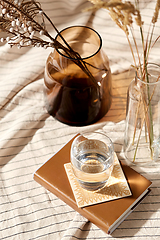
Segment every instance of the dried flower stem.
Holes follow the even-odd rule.
[[[142,37],[143,37],[142,27],[143,23],[140,12],[138,7],[135,7],[131,2],[125,1],[127,2],[123,2],[120,0],[110,0],[107,2],[105,2],[101,0],[88,0],[94,5],[91,7],[86,9],[85,11],[93,10],[97,10],[102,8],[106,9],[114,22],[123,30],[125,34],[130,48],[134,63],[136,69],[137,69],[137,65],[133,50],[132,45],[128,36],[129,34],[129,29],[131,30],[133,38],[137,53],[139,64],[139,66],[141,66],[140,61],[140,55],[138,49],[138,48],[133,32],[132,28],[133,18],[132,16],[134,16],[137,24],[140,28]],[[143,45],[144,47],[144,42],[142,38]],[[138,1],[137,4],[138,6]]]
[[[16,0],[4,0],[0,1],[2,12],[0,19],[0,30],[5,32],[10,35],[6,39],[0,38],[2,43],[5,39],[9,43],[11,47],[17,45],[18,48],[30,46],[42,47],[46,48],[51,47],[57,49],[62,49],[71,60],[83,70],[92,81],[95,86],[99,88],[99,86],[87,66],[87,63],[83,60],[79,54],[72,49],[55,26],[51,20],[47,15],[42,9],[39,3],[34,0],[28,1],[30,0],[24,0],[20,1]],[[47,19],[59,35],[65,44],[65,46],[52,37],[46,29],[45,23],[44,19]],[[48,37],[49,41],[44,40],[40,36]],[[41,19],[38,23],[37,19]]]
[[[150,106],[150,103],[154,94],[154,93],[156,86],[155,86],[151,95],[149,98],[149,102],[144,109],[145,113],[143,118],[142,121],[141,127],[138,139],[136,146],[136,149],[134,154],[133,161],[134,162],[136,158],[136,155],[139,144],[141,134],[144,122],[150,124],[150,122],[147,116],[148,121],[146,121],[146,118],[149,106]],[[150,144],[151,158],[153,158],[153,151],[152,147],[153,139],[153,132],[152,135],[149,135]],[[159,75],[156,81],[157,82],[159,81],[160,77],[160,75]],[[150,131],[147,132],[150,133]],[[153,125],[152,123],[151,125]]]
[[[106,9],[114,22],[123,30],[126,35],[127,40],[130,48],[136,70],[139,75],[138,70],[140,70],[140,79],[145,82],[149,83],[148,63],[149,55],[150,51],[155,44],[159,40],[160,34],[152,44],[153,36],[155,25],[157,21],[160,9],[160,0],[157,0],[154,13],[151,21],[152,25],[152,30],[149,26],[148,34],[145,42],[143,30],[142,28],[143,24],[139,8],[139,0],[135,0],[135,5],[127,1],[117,0],[110,0],[106,2],[102,0],[88,0],[94,5],[86,10],[97,10],[102,8]],[[139,136],[137,146],[135,151],[134,160],[135,162],[135,159],[143,125],[145,120],[145,125],[147,129],[148,134],[151,153],[151,157],[153,154],[152,148],[153,140],[153,120],[151,104],[152,95],[150,98],[150,87],[148,86],[146,94],[141,87],[141,98],[140,98],[144,105],[144,118],[142,122],[141,130]],[[142,64],[141,61],[140,55],[132,25],[134,19],[140,30],[141,39],[143,54]],[[137,65],[135,55],[131,42],[129,38],[129,29],[132,35],[134,45],[136,49],[136,53],[138,58],[138,68]],[[136,121],[137,123],[137,119],[140,109],[140,102],[137,108],[136,117]],[[136,131],[136,123],[135,124],[133,138],[133,142],[134,142]],[[160,80],[158,76],[157,81]],[[137,81],[137,78],[134,79]]]

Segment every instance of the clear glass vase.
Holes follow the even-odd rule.
[[[149,63],[147,67],[148,71],[148,77],[147,81],[140,79],[136,73],[135,79],[131,83],[128,89],[127,99],[126,118],[126,126],[124,140],[124,153],[126,158],[129,162],[133,164],[146,165],[152,164],[159,160],[160,146],[160,78],[160,66],[156,64]]]
[[[64,29],[60,33],[61,35],[58,34],[56,38],[60,43],[64,45],[63,37],[75,52],[79,54],[85,65],[94,78],[94,80],[82,70],[77,63],[78,59],[76,60],[68,55],[61,49],[55,50],[50,54],[46,62],[44,78],[44,89],[45,103],[48,113],[58,120],[69,125],[82,126],[90,124],[95,122],[102,118],[108,111],[111,105],[112,96],[111,95],[112,89],[111,74],[108,57],[104,53],[102,50],[102,41],[99,34],[91,28],[82,26],[75,26]]]

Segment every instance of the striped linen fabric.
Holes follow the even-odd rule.
[[[143,168],[133,167],[140,173],[153,182],[150,194],[122,224],[109,236],[93,224],[88,221],[77,213],[54,195],[49,192],[33,180],[33,173],[56,152],[70,139],[78,132],[88,129],[92,130],[104,128],[108,135],[114,143],[115,150],[119,158],[123,161],[123,154],[122,149],[124,134],[126,96],[127,88],[134,74],[128,70],[132,62],[132,57],[124,34],[111,20],[106,10],[99,10],[95,13],[82,11],[91,4],[84,0],[40,0],[43,9],[50,17],[56,25],[59,30],[72,25],[87,25],[92,27],[99,32],[102,37],[103,43],[103,47],[110,60],[110,64],[113,75],[113,101],[111,109],[105,117],[97,123],[84,127],[71,127],[57,121],[48,114],[44,106],[43,93],[43,75],[45,63],[51,49],[23,48],[19,50],[15,47],[11,48],[6,44],[1,44],[0,49],[0,240],[74,240],[81,239],[100,240],[115,239],[119,238],[127,240],[147,240],[160,238],[160,165],[157,163],[156,167],[150,168]],[[146,0],[141,3],[143,19],[148,28],[156,1]],[[160,41],[155,46],[152,52],[151,59],[160,64]],[[155,29],[154,37],[158,36],[160,29],[160,19],[158,19],[157,27]],[[55,33],[48,24],[51,33],[54,37]],[[134,33],[138,35],[138,31]]]

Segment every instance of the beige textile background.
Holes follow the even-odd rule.
[[[46,59],[51,49],[46,50],[37,48],[23,48],[19,51],[16,47],[11,49],[7,44],[0,45],[0,240],[24,240],[28,239],[49,240],[73,240],[81,239],[100,240],[115,239],[119,238],[127,240],[160,239],[160,178],[159,176],[160,168],[159,164],[152,168],[143,168],[133,167],[139,172],[152,181],[151,193],[121,225],[117,229],[111,236],[109,236],[77,213],[58,198],[46,190],[34,181],[32,175],[34,171],[57,151],[71,138],[78,132],[88,129],[95,129],[104,128],[114,143],[115,150],[120,160],[124,160],[122,150],[124,134],[125,118],[125,108],[127,87],[133,76],[133,72],[128,70],[132,62],[132,58],[123,32],[111,21],[109,16],[105,10],[100,10],[92,14],[91,12],[81,12],[90,4],[84,0],[39,0],[43,8],[60,30],[67,26],[76,25],[90,25],[102,35],[103,47],[110,60],[110,64],[113,75],[113,101],[111,109],[102,120],[95,124],[85,127],[74,127],[68,126],[57,121],[46,112],[43,99],[43,72]],[[142,13],[147,28],[155,6],[155,1],[147,0],[141,2]],[[160,64],[160,41],[155,46],[151,56],[151,60]],[[160,20],[159,18],[155,32],[155,38],[160,32]],[[54,31],[50,28],[51,33],[54,35]],[[138,38],[138,30],[136,34]]]

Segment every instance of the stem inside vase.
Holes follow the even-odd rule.
[[[159,82],[160,74],[160,66],[156,64],[149,63],[147,66],[147,72],[148,76],[142,79],[138,77],[142,75],[136,73],[135,79],[131,83],[128,90],[127,110],[126,117],[126,124],[124,145],[124,149],[125,157],[131,162],[135,164],[144,164],[156,161],[159,157],[159,151],[160,143],[159,145],[160,133],[160,80]]]

